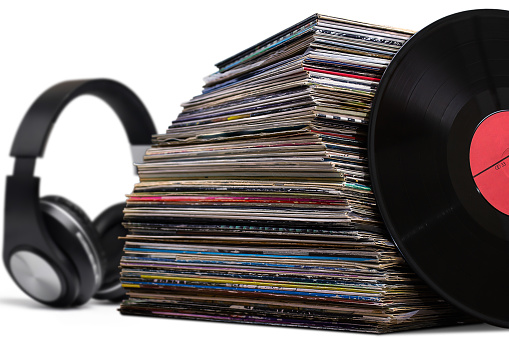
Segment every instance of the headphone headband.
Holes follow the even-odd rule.
[[[62,82],[53,86],[40,95],[28,110],[16,134],[11,151],[11,156],[19,158],[29,158],[42,157],[52,127],[62,110],[76,97],[87,94],[96,96],[104,101],[113,109],[120,119],[128,136],[131,145],[151,145],[151,135],[156,133],[155,127],[146,108],[133,91],[116,81],[105,79],[92,79],[90,80],[78,80]]]

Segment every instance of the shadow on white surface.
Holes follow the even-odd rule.
[[[509,330],[484,323],[479,324],[474,324],[451,326],[441,327],[426,329],[421,329],[409,331],[397,332],[390,335],[394,336],[407,335],[409,334],[416,335],[422,335],[445,334],[452,334],[483,333],[502,332],[506,331],[509,337]]]
[[[0,305],[20,308],[24,308],[32,310],[40,310],[57,311],[55,312],[64,311],[77,311],[88,310],[94,307],[108,307],[114,309],[118,308],[118,304],[107,301],[99,300],[93,300],[88,302],[83,305],[77,307],[61,308],[50,307],[35,301],[27,297],[0,297]]]
[[[169,326],[176,330],[181,330],[186,332],[194,338],[198,333],[208,332],[211,339],[226,329],[234,333],[242,333],[246,330],[252,329],[250,335],[245,336],[245,338],[259,337],[268,334],[286,334],[296,338],[307,338],[311,332],[324,338],[339,335],[343,338],[353,338],[370,337],[374,338],[377,336],[364,333],[340,332],[325,330],[289,328],[258,325],[251,325],[228,323],[218,323],[196,320],[166,319],[151,317],[129,316],[122,316],[117,312],[118,304],[107,301],[93,300],[79,307],[69,308],[52,308],[25,297],[0,297],[0,307],[11,309],[11,314],[27,311],[42,312],[48,317],[48,312],[63,313],[71,312],[75,314],[79,313],[87,318],[91,315],[96,322],[98,316],[106,322],[103,326],[121,329],[128,323],[133,326],[130,330],[140,330],[144,327],[144,332],[148,331],[147,322],[151,322],[150,328],[157,333],[159,327],[153,327],[154,324]],[[382,337],[400,337],[404,338],[417,336],[436,335],[440,337],[477,337],[481,335],[492,337],[508,337],[509,330],[482,323],[478,324],[463,325],[406,331],[387,334]],[[67,319],[72,326],[74,317],[70,315]],[[114,325],[111,319],[117,319]]]

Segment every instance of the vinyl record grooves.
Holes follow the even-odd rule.
[[[383,76],[373,106],[369,136],[369,149],[370,171],[375,194],[385,222],[398,247],[411,267],[431,286],[446,299],[461,309],[489,323],[509,328],[509,217],[507,207],[509,196],[509,102],[509,12],[496,10],[477,10],[459,13],[442,19],[425,28],[410,39],[397,54]]]

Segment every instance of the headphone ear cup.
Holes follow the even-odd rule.
[[[123,253],[124,241],[117,238],[127,236],[127,230],[122,226],[123,218],[123,210],[125,207],[125,202],[111,206],[101,213],[93,222],[93,226],[97,231],[99,235],[101,244],[105,252],[106,261],[103,282],[94,296],[94,298],[103,300],[105,299],[117,302],[121,300],[125,297],[125,291],[121,286],[119,264]]]
[[[101,284],[103,274],[104,260],[97,232],[95,231],[89,218],[82,209],[70,201],[62,197],[56,196],[47,196],[40,199],[40,206],[44,221],[48,232],[56,244],[64,253],[68,258],[76,269],[78,282],[78,293],[76,298],[72,304],[66,306],[75,306],[83,304],[89,300]]]

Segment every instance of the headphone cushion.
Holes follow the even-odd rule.
[[[120,284],[120,274],[119,265],[123,252],[124,241],[117,238],[126,236],[127,231],[122,224],[123,220],[123,210],[125,207],[125,202],[123,202],[112,206],[101,213],[93,222],[93,226],[97,231],[100,237],[100,241],[105,253],[106,262],[105,266],[103,283],[94,297],[97,299],[106,299],[114,301],[118,301],[125,296],[125,291]]]
[[[75,218],[80,221],[81,224],[90,226],[87,228],[92,229],[91,227],[92,221],[84,211],[79,206],[67,199],[61,196],[53,195],[49,195],[44,197],[40,199],[42,200],[49,201],[55,203],[64,207],[68,212],[72,213]],[[95,232],[95,230],[91,232]]]
[[[77,270],[80,283],[79,287],[80,291],[74,305],[78,305],[87,302],[101,283],[103,275],[105,262],[104,255],[97,231],[93,227],[90,219],[81,208],[67,199],[60,196],[46,196],[40,199],[41,209],[48,231],[59,247],[64,251],[74,264]]]

